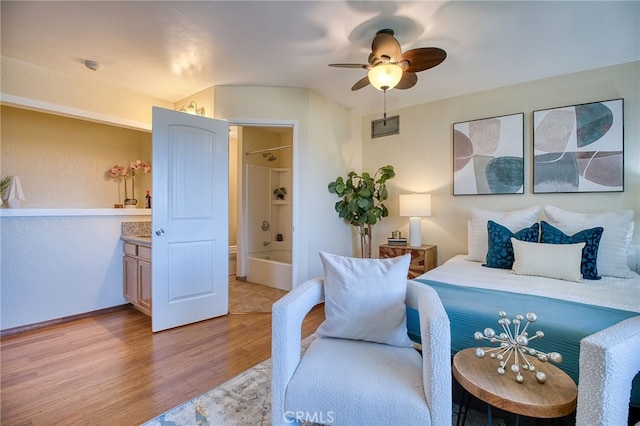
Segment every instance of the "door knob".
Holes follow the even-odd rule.
[[[156,235],[161,236],[166,232],[161,228],[160,228],[155,231]]]

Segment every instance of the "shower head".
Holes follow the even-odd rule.
[[[266,158],[269,162],[274,161],[278,158],[269,152],[265,152],[264,154],[263,152],[263,158]]]

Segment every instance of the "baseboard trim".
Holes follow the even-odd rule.
[[[89,318],[101,315],[126,309],[132,309],[132,304],[124,304],[79,314],[63,317],[45,321],[12,328],[3,330],[0,330],[0,337],[3,337],[42,328],[65,323],[82,319]]]

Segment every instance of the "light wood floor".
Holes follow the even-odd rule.
[[[124,310],[4,337],[0,343],[0,397],[2,425],[138,425],[189,399],[217,386],[271,356],[271,313],[234,314],[154,334],[151,330],[150,318],[132,309]],[[311,334],[324,319],[324,308],[320,306],[310,312],[303,326],[303,337]]]

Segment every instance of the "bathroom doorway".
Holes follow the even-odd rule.
[[[239,294],[244,300],[239,305],[268,305],[291,289],[295,265],[294,253],[295,239],[293,231],[295,219],[295,128],[294,123],[235,123],[230,124],[229,210],[230,288],[238,291],[230,291],[230,306],[237,306],[239,301],[231,299]]]

